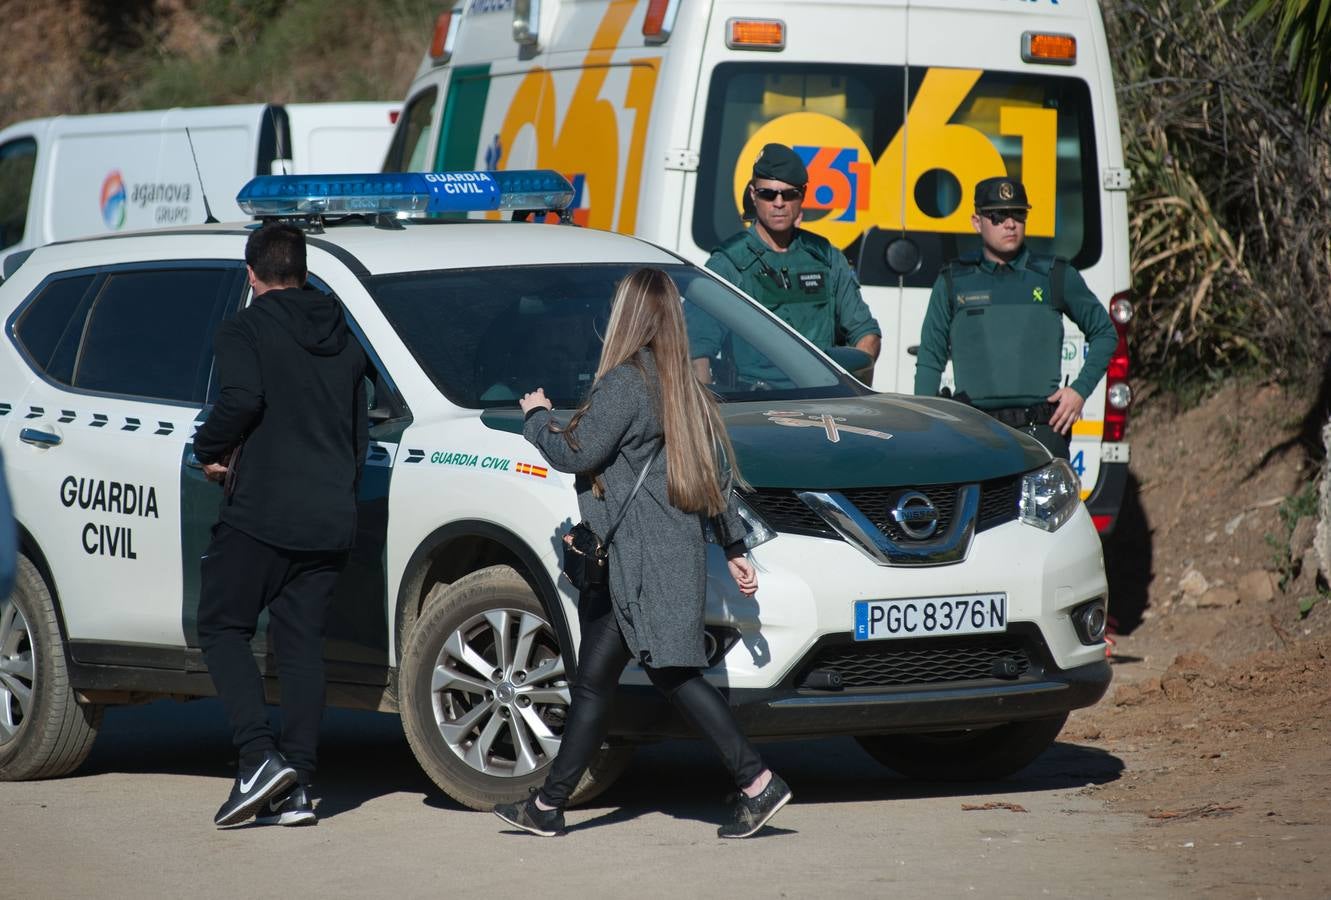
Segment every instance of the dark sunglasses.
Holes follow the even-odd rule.
[[[983,218],[986,219],[994,226],[1002,225],[1009,217],[1018,223],[1026,223],[1028,211],[1024,209],[1012,209],[1010,210],[997,210],[985,211],[978,214]]]
[[[791,202],[802,197],[804,193],[803,189],[797,188],[781,189],[759,188],[754,187],[753,191],[756,197],[766,202],[772,202],[779,196],[787,202]]]

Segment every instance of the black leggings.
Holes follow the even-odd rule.
[[[606,594],[603,590],[580,599],[581,640],[580,657],[569,711],[559,751],[538,797],[548,806],[564,807],[605,738],[611,705],[621,674],[631,658]],[[738,789],[748,786],[764,771],[765,765],[737,725],[727,703],[718,690],[703,678],[696,667],[644,667],[654,687],[667,697],[719,752]]]

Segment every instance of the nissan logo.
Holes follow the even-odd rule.
[[[939,518],[938,512],[928,497],[918,491],[910,491],[900,494],[889,513],[891,517],[908,537],[918,540],[923,540],[932,536],[938,528]]]

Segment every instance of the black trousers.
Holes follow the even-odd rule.
[[[612,701],[622,673],[631,656],[616,621],[607,591],[602,588],[580,596],[581,647],[576,679],[571,690],[571,703],[559,751],[539,795],[542,802],[551,806],[564,807],[605,738]],[[747,787],[766,767],[736,723],[727,702],[718,690],[703,678],[698,668],[674,667],[644,667],[650,680],[718,751],[738,788]]]
[[[219,522],[201,565],[201,591],[198,630],[208,669],[232,727],[234,743],[243,761],[270,749],[279,749],[298,773],[302,783],[308,783],[316,768],[318,735],[325,702],[323,640],[328,604],[348,554],[342,551],[290,551],[275,547]],[[262,679],[250,643],[264,607],[270,613],[268,639],[277,661],[282,707],[281,741],[275,741],[265,701]]]
[[[1070,454],[1069,439],[1047,424],[1036,424],[1020,429],[1031,435],[1046,448],[1055,459],[1070,460]]]

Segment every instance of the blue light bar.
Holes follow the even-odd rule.
[[[237,204],[244,213],[256,217],[324,216],[362,214],[410,214],[454,213],[494,210],[564,210],[573,202],[574,190],[565,177],[551,170],[509,170],[486,172],[378,173],[338,175],[256,176],[237,194]]]

